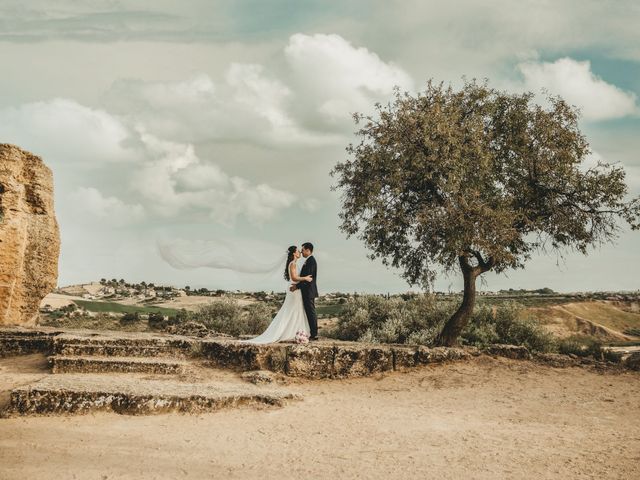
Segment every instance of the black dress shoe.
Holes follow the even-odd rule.
[[[308,340],[313,341],[317,341],[318,339],[318,337],[316,336],[314,337],[310,337],[310,339]]]

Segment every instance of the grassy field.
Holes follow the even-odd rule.
[[[164,315],[171,316],[176,314],[178,310],[174,309],[154,306],[137,306],[125,305],[113,302],[88,301],[84,300],[73,300],[77,305],[91,312],[106,313],[106,312],[121,313],[138,313],[143,314],[156,313],[160,313]]]

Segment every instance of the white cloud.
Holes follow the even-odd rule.
[[[216,140],[237,141],[271,145],[319,145],[336,142],[335,137],[321,132],[313,132],[303,129],[291,114],[289,107],[293,94],[289,87],[276,78],[268,75],[263,65],[253,64],[231,63],[225,72],[223,79],[216,83],[206,74],[200,74],[180,82],[144,82],[136,80],[122,80],[115,82],[104,98],[106,105],[159,137],[187,143]]]
[[[289,43],[285,49],[285,56],[297,80],[297,85],[300,92],[299,97],[311,98],[317,110],[329,121],[351,121],[350,115],[355,111],[369,111],[376,100],[387,99],[396,85],[406,90],[413,89],[413,82],[410,76],[399,66],[382,61],[377,54],[363,47],[355,47],[341,36],[334,34],[328,35],[324,34],[308,35],[298,33],[290,37]]]
[[[561,58],[552,63],[544,62],[529,62],[521,63],[518,67],[524,78],[524,88],[538,92],[542,89],[547,89],[550,93],[559,95],[571,104],[578,106],[587,120],[603,120],[636,114],[638,110],[636,103],[636,95],[631,92],[626,92],[595,75],[591,70],[590,61],[577,61],[570,58]]]
[[[109,225],[122,226],[141,221],[144,217],[145,211],[143,206],[139,204],[127,204],[115,197],[106,197],[98,189],[91,187],[79,187],[69,195],[70,204],[77,213],[85,214],[83,220],[86,220],[88,216],[91,222],[102,223],[106,221]]]
[[[99,220],[104,225],[122,226],[142,219],[146,213],[179,220],[179,215],[190,214],[204,215],[224,224],[233,223],[239,216],[260,224],[274,217],[278,212],[291,206],[296,199],[295,195],[262,182],[252,182],[245,178],[227,175],[215,162],[201,160],[197,155],[193,144],[167,140],[146,132],[144,125],[130,126],[131,119],[115,116],[103,110],[92,109],[67,99],[56,99],[49,102],[30,103],[17,107],[0,110],[0,135],[3,141],[17,144],[38,154],[54,167],[54,172],[73,172],[75,188],[71,194],[62,197],[62,206],[67,209],[62,215],[65,225],[72,220],[71,212],[83,214],[83,223],[89,218]],[[151,88],[152,96],[159,99],[172,93],[185,99],[210,95],[213,85],[202,76],[164,90]],[[273,84],[263,84],[255,77],[243,77],[248,102],[263,100],[262,110],[270,116],[268,101],[273,95]],[[106,185],[110,180],[106,177],[118,179],[114,185],[122,198],[105,194],[93,187],[77,187],[79,184],[97,181]],[[75,167],[75,163],[82,165],[90,164],[97,168],[104,168],[105,177],[96,178],[95,170],[88,176]],[[63,169],[57,167],[70,163],[71,168]]]
[[[192,145],[162,140],[148,133],[143,132],[140,138],[151,154],[150,158],[141,169],[134,173],[131,184],[146,200],[150,209],[160,216],[173,217],[183,212],[196,211],[203,212],[220,223],[230,224],[240,215],[255,223],[262,223],[272,218],[281,210],[293,206],[296,196],[288,192],[274,188],[266,184],[255,184],[244,178],[228,175],[215,164],[202,162],[197,156]]]
[[[67,162],[88,165],[104,162],[112,162],[133,160],[132,151],[124,145],[130,138],[128,129],[122,122],[105,111],[84,106],[72,100],[59,98],[44,102],[35,102],[0,110],[0,136],[6,142],[12,143],[59,163]]]

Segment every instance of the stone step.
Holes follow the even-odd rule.
[[[82,414],[97,411],[110,411],[122,414],[150,414],[171,412],[192,413],[212,412],[224,408],[238,407],[244,405],[267,406],[283,406],[287,400],[300,399],[299,396],[280,389],[260,387],[251,384],[203,383],[184,383],[176,381],[136,378],[128,376],[79,374],[51,375],[35,383],[12,390],[9,405],[3,416],[18,415]]]
[[[87,356],[72,356],[54,355],[49,358],[53,373],[109,373],[113,372],[128,373],[169,374],[179,374],[185,372],[189,362],[181,359],[161,358],[129,357]]]
[[[54,342],[53,354],[64,356],[95,356],[112,357],[116,356],[125,357],[135,357],[142,358],[149,357],[156,358],[160,357],[169,358],[189,358],[193,353],[191,348],[182,348],[165,345],[157,345],[147,346],[133,345],[126,343],[122,344],[112,343],[80,343]]]
[[[43,353],[47,354],[51,352],[53,343],[52,336],[44,334],[42,335],[24,335],[19,333],[15,334],[10,334],[4,331],[0,338],[0,357],[4,357],[16,355],[21,355],[35,353]]]
[[[101,335],[91,335],[65,334],[56,336],[53,340],[53,355],[76,356],[116,356],[139,357],[179,357],[183,358],[192,356],[198,345],[197,341],[183,337],[166,337],[150,334],[137,334],[137,336],[122,334],[115,335],[106,333]]]

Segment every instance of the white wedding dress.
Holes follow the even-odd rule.
[[[294,340],[297,332],[302,331],[309,335],[310,329],[304,308],[301,292],[298,288],[292,292],[289,289],[289,284],[298,282],[289,282],[287,285],[284,303],[266,330],[259,336],[243,342],[255,344],[263,344],[274,343],[282,341],[290,341]]]

